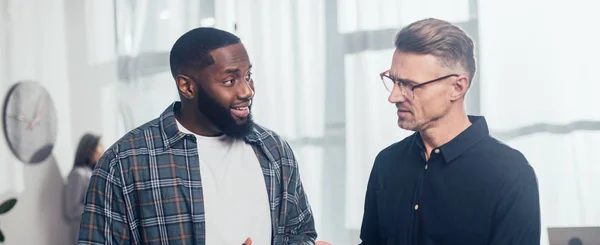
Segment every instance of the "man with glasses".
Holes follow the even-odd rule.
[[[426,19],[408,25],[397,34],[391,68],[379,75],[390,92],[389,101],[396,106],[399,127],[416,133],[380,151],[375,161],[368,184],[360,237],[363,245],[388,244],[410,245],[457,244],[481,245],[520,244],[540,244],[540,215],[538,185],[534,171],[522,154],[490,136],[485,119],[480,116],[468,116],[465,111],[464,98],[476,71],[475,54],[473,41],[460,28],[445,21],[434,19]]]

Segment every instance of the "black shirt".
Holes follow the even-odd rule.
[[[490,136],[484,117],[469,116],[472,125],[449,142],[438,148],[432,150],[429,161],[425,161],[425,147],[418,132],[382,150],[376,158],[368,183],[363,220],[360,237],[363,245],[381,245],[385,244],[412,245],[499,245],[504,244],[527,245],[540,244],[540,215],[538,186],[534,171],[522,154]]]

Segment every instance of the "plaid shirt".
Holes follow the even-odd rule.
[[[199,245],[205,244],[205,220],[202,185],[196,141],[194,135],[187,135],[178,130],[174,115],[174,109],[180,105],[176,101],[162,113],[160,117],[140,127],[133,130],[118,141],[106,151],[96,166],[87,192],[79,235],[79,244],[176,244]],[[297,164],[290,146],[276,134],[257,125],[245,141],[253,147],[262,169],[269,198],[272,226],[272,244],[314,244],[317,235],[311,210],[301,182]]]

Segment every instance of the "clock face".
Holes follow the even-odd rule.
[[[12,151],[22,162],[32,164],[39,163],[46,159],[51,153],[56,140],[57,130],[57,117],[54,105],[47,91],[38,82],[28,82],[16,83],[9,91],[6,97],[3,112],[3,120],[5,136],[9,146]]]

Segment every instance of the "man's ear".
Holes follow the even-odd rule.
[[[468,89],[470,84],[470,81],[466,76],[462,75],[458,77],[457,77],[453,85],[453,90],[454,90],[451,96],[451,100],[454,101],[459,100],[457,99],[463,98],[466,93]]]
[[[189,77],[188,76],[179,74],[175,78],[176,83],[179,93],[182,97],[187,99],[190,100],[194,98],[195,93],[196,89],[195,85],[194,80]]]

